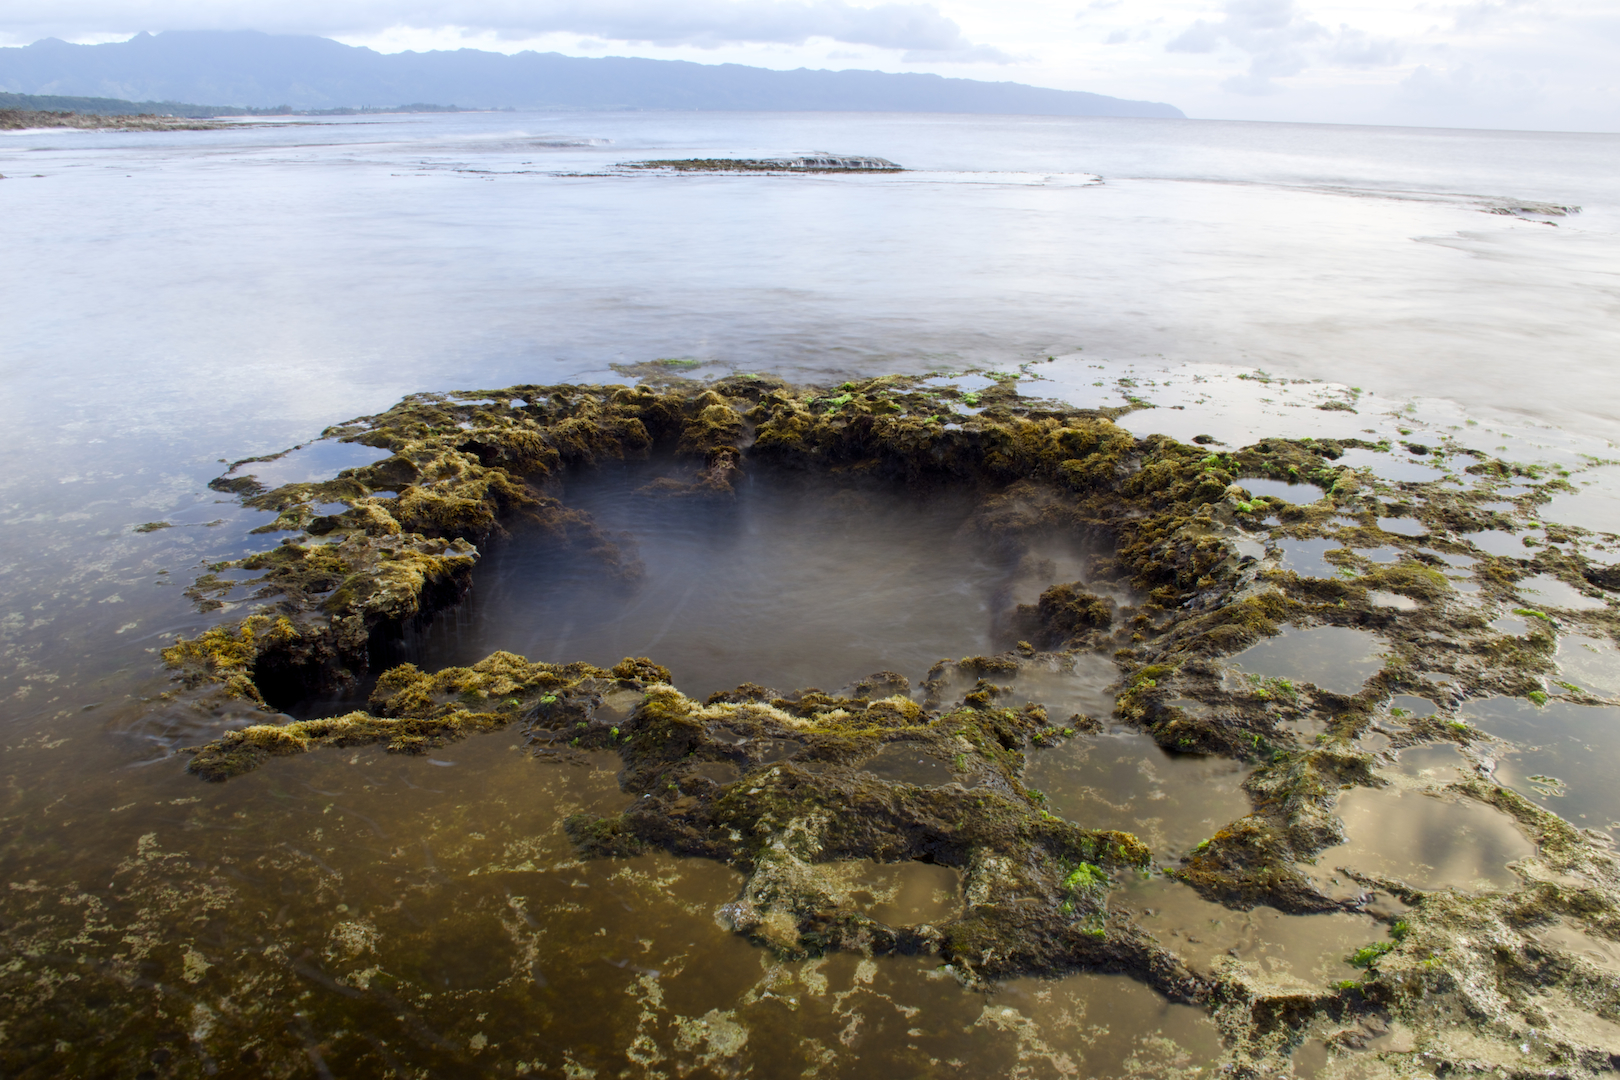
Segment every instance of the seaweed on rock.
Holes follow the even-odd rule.
[[[1116,410],[1079,410],[1021,398],[1007,380],[979,392],[975,414],[957,412],[962,396],[901,375],[808,389],[758,375],[694,383],[660,368],[652,386],[530,386],[408,398],[390,411],[331,429],[326,436],[384,449],[392,456],[324,482],[263,490],[239,479],[220,482],[297,534],[279,547],[213,568],[256,571],[260,608],[163,653],[192,694],[261,706],[265,719],[194,750],[190,770],[211,781],[242,774],[278,755],[370,742],[411,754],[478,732],[519,724],[536,755],[615,750],[634,804],[618,815],[572,817],[567,832],[584,854],[613,858],[653,848],[726,861],[747,875],[740,895],[721,912],[728,926],[787,956],[837,949],[939,953],[965,981],[1082,966],[1131,972],[1175,999],[1210,1003],[1226,1031],[1233,1075],[1274,1075],[1309,1031],[1346,1050],[1368,1025],[1407,1022],[1447,1068],[1483,1068],[1536,1017],[1531,983],[1546,977],[1576,986],[1600,1016],[1620,1016],[1620,988],[1560,959],[1549,967],[1518,929],[1564,914],[1612,936],[1620,931],[1620,870],[1596,841],[1494,784],[1468,780],[1452,794],[1497,806],[1538,839],[1539,855],[1518,869],[1526,888],[1472,897],[1367,881],[1408,905],[1400,938],[1369,953],[1365,980],[1312,991],[1268,985],[1234,966],[1197,974],[1109,903],[1109,884],[1155,862],[1136,837],[1055,818],[1022,780],[1027,748],[1074,733],[1008,693],[1023,671],[1101,653],[1120,670],[1115,716],[1174,752],[1224,755],[1252,763],[1249,812],[1185,854],[1158,852],[1158,865],[1220,904],[1310,912],[1359,909],[1366,901],[1325,895],[1302,869],[1343,835],[1333,808],[1345,787],[1385,784],[1379,759],[1361,745],[1398,692],[1434,697],[1442,712],[1405,725],[1401,742],[1482,740],[1448,713],[1464,695],[1545,693],[1553,666],[1553,622],[1518,638],[1492,629],[1481,605],[1513,603],[1515,582],[1546,573],[1587,594],[1615,587],[1610,571],[1587,562],[1577,529],[1513,558],[1478,554],[1462,538],[1499,521],[1482,505],[1525,467],[1483,461],[1471,486],[1386,482],[1338,463],[1356,442],[1270,439],[1226,454],[1123,430]],[[365,711],[282,723],[277,703],[354,680],[372,664],[373,641],[456,600],[472,578],[481,543],[523,527],[597,555],[605,578],[636,574],[636,564],[587,517],[546,492],[558,470],[656,452],[675,454],[689,471],[648,493],[728,499],[745,469],[778,468],[962,490],[978,500],[970,527],[1014,553],[1048,529],[1108,539],[1085,582],[1053,582],[1014,621],[1027,639],[1006,653],[941,662],[913,696],[904,677],[881,671],[844,692],[783,694],[751,682],[698,703],[669,684],[669,673],[644,657],[606,669],[495,654],[474,666],[427,673],[406,665],[382,673]],[[1383,666],[1354,693],[1233,672],[1228,657],[1287,628],[1352,627],[1378,636]],[[957,869],[964,883],[960,913],[935,925],[886,926],[852,902],[842,866],[918,859]],[[1332,535],[1345,547],[1330,579],[1281,568],[1276,544]],[[949,781],[928,785],[887,778],[873,761],[895,744],[952,765]],[[1590,1075],[1614,1064],[1571,1034],[1546,1053],[1563,1075]],[[1300,504],[1252,498],[1243,478],[1270,476],[1313,485],[1320,496]],[[1613,607],[1556,612],[1559,624],[1613,637],[1620,626]],[[1463,597],[1439,553],[1474,557],[1473,596]],[[1378,519],[1398,512],[1427,526],[1422,538],[1382,532]],[[1356,547],[1393,547],[1395,562],[1371,563]],[[1466,1014],[1474,1044],[1447,1034]],[[1254,539],[1268,542],[1264,557],[1239,554]],[[1377,593],[1403,596],[1407,607],[1379,606]],[[1131,604],[1094,591],[1135,589]]]

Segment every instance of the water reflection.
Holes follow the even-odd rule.
[[[1503,530],[1484,530],[1479,532],[1464,534],[1463,540],[1489,555],[1511,558],[1530,558],[1534,553],[1524,545],[1523,539],[1520,535]]]
[[[1516,744],[1498,761],[1497,776],[1504,783],[1577,825],[1620,833],[1620,794],[1614,783],[1611,748],[1620,733],[1620,707],[1588,706],[1554,699],[1541,707],[1519,698],[1494,698],[1468,702],[1463,714],[1483,731]]]
[[[1360,885],[1339,876],[1336,869],[1342,867],[1370,875],[1397,879],[1424,890],[1452,888],[1468,891],[1511,888],[1519,881],[1506,864],[1533,855],[1536,849],[1510,819],[1495,809],[1470,799],[1425,794],[1393,788],[1356,788],[1341,794],[1336,809],[1345,826],[1346,842],[1321,851],[1310,874],[1326,894],[1335,896],[1356,895],[1362,891]]]
[[[1459,748],[1451,744],[1441,743],[1404,748],[1398,752],[1396,768],[1400,773],[1426,784],[1443,785],[1462,780],[1473,773],[1472,764]]]
[[[1549,574],[1538,574],[1520,580],[1514,584],[1514,588],[1529,605],[1556,609],[1575,610],[1592,610],[1606,608],[1607,602],[1603,599],[1587,595],[1569,584]]]
[[[1079,654],[1062,664],[1055,662],[1048,666],[1028,663],[1007,680],[1008,693],[999,700],[1013,706],[1034,703],[1044,706],[1053,724],[1064,724],[1077,717],[1101,720],[1110,716],[1114,709],[1119,673],[1112,660],[1096,654]]]
[[[1556,658],[1559,671],[1565,680],[1571,681],[1590,692],[1606,696],[1620,696],[1620,653],[1611,639],[1593,637],[1580,634],[1567,634],[1559,638]]]
[[[1420,522],[1412,519],[1388,517],[1378,517],[1377,522],[1378,528],[1391,534],[1412,537],[1427,535],[1428,528]]]
[[[1139,915],[1138,923],[1195,969],[1210,972],[1230,956],[1255,974],[1290,983],[1322,987],[1358,974],[1347,960],[1357,949],[1387,936],[1383,927],[1369,915],[1353,913],[1290,915],[1264,905],[1242,912],[1205,900],[1189,887],[1166,877],[1130,881],[1113,899]]]
[[[1613,975],[1620,975],[1620,944],[1586,932],[1577,924],[1567,919],[1555,919],[1550,925],[1532,930],[1530,936],[1537,942],[1562,952],[1574,954],[1601,971]]]
[[[1442,475],[1444,470],[1436,465],[1428,458],[1408,454],[1356,448],[1346,449],[1334,464],[1359,469],[1370,469],[1377,476],[1383,479],[1400,482],[1412,481],[1421,482],[1433,480]]]
[[[1171,860],[1250,811],[1250,801],[1241,786],[1248,767],[1228,759],[1166,752],[1143,733],[1124,732],[1070,739],[1059,746],[1030,753],[1025,783],[1047,794],[1049,811],[1089,829],[1119,829],[1137,834],[1163,862]]]
[[[224,474],[225,479],[235,481],[251,477],[267,490],[293,483],[312,483],[331,479],[343,470],[368,465],[391,456],[391,451],[379,449],[361,444],[340,442],[334,439],[321,439],[302,445],[268,460],[251,460],[240,462]]]
[[[1307,629],[1286,626],[1279,635],[1265,640],[1235,655],[1231,660],[1244,672],[1264,678],[1280,678],[1302,683],[1309,682],[1326,689],[1345,694],[1355,694],[1365,681],[1383,667],[1383,653],[1378,638],[1370,632],[1345,627],[1324,626]]]
[[[1319,487],[1304,483],[1262,478],[1245,477],[1235,481],[1255,498],[1270,497],[1280,499],[1285,502],[1302,504],[1314,502],[1321,498],[1323,493]]]

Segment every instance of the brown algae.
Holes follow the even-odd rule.
[[[676,965],[608,949],[605,963],[636,986],[641,1018],[618,1017],[619,1031],[644,1030],[611,1067],[708,1068],[769,1036],[744,1002],[813,999],[836,964],[858,997],[921,955],[954,982],[995,988],[979,1022],[1016,1042],[1019,1063],[1058,1053],[1002,995],[1061,993],[1028,976],[1120,971],[1161,992],[1154,1009],[1206,1006],[1234,1076],[1275,1075],[1299,1046],[1321,1047],[1330,1068],[1368,1053],[1390,1070],[1497,1070],[1587,1077],[1613,1067],[1606,1035],[1620,1019],[1620,984],[1552,929],[1573,924],[1604,942],[1620,936],[1620,876],[1608,845],[1480,774],[1405,776],[1392,766],[1404,749],[1441,742],[1486,755],[1492,737],[1455,711],[1465,697],[1596,698],[1555,684],[1560,635],[1612,639],[1616,614],[1574,528],[1563,541],[1484,550],[1467,539],[1505,520],[1486,506],[1504,482],[1541,483],[1523,467],[1448,443],[1447,460],[1470,484],[1386,477],[1338,461],[1368,443],[1270,439],[1226,454],[1122,430],[1116,413],[1024,400],[1004,380],[963,395],[899,376],[816,389],[743,375],[704,385],[638,370],[646,386],[539,386],[417,397],[326,434],[389,454],[323,480],[219,485],[276,514],[284,543],[215,570],[257,573],[247,612],[163,653],[185,690],[163,706],[262,718],[195,750],[191,770],[234,789],[403,752],[416,778],[471,768],[474,746],[512,741],[573,773],[616,760],[619,781],[557,822],[583,883],[621,875],[715,875],[689,902],[762,956],[764,980],[667,1008],[661,982]],[[668,499],[730,499],[750,471],[783,470],[952,492],[972,499],[971,527],[1029,570],[998,630],[1005,647],[936,664],[916,686],[885,670],[833,692],[740,686],[695,699],[654,659],[595,664],[501,654],[438,671],[386,666],[383,644],[458,602],[491,541],[520,532],[594,561],[607,584],[642,573],[632,547],[553,493],[568,469],[672,453],[686,464],[651,494]],[[467,1030],[346,1051],[348,1060],[450,1062],[523,1037],[472,1029],[470,1008],[522,1017],[532,1008],[502,988],[540,986],[549,953],[535,936],[515,967],[456,969],[455,958],[488,955],[496,941],[386,928],[371,914],[334,927],[325,952],[271,954],[254,968],[261,987],[322,987],[321,1030],[369,1030],[385,1012]],[[1070,820],[1030,778],[1030,760],[1096,739],[1117,724],[1171,752],[1242,763],[1244,805],[1183,854],[1168,832],[1153,845],[1081,807]],[[1366,837],[1364,802],[1460,807],[1474,828],[1516,837],[1480,873],[1418,872],[1437,863],[1422,850],[1404,863],[1346,859]],[[1228,964],[1120,896],[1157,860],[1201,912],[1244,926]],[[1350,679],[1288,667],[1232,675],[1233,657],[1286,631],[1290,641],[1329,629],[1375,645]],[[200,946],[174,944],[173,986],[218,979],[227,996],[250,992]],[[1525,634],[1504,634],[1490,624],[1551,580],[1586,598],[1531,617]],[[1303,574],[1279,557],[1286,543],[1334,540],[1333,576]],[[290,722],[276,710],[322,695],[368,691],[363,708]],[[357,832],[408,851],[412,828],[345,801]],[[1084,538],[1095,552],[1074,575],[1040,554],[1053,535]],[[206,1048],[255,1030],[248,1019],[193,1024],[182,1041]],[[1183,1055],[1190,1035],[1150,1063],[1145,1043],[1117,1054],[1167,1075],[1200,1064]],[[313,1036],[255,1048],[255,1063],[310,1061]],[[581,1076],[610,1062],[524,1059],[522,1071]],[[544,927],[528,900],[508,902],[511,941]],[[179,866],[156,839],[139,845],[129,867]],[[1445,571],[1457,557],[1473,559],[1474,592],[1460,592]],[[1438,703],[1427,715],[1389,707],[1402,693]],[[31,998],[35,1008],[74,999],[60,988]],[[1333,958],[1358,931],[1369,937],[1346,959]],[[402,961],[403,940],[437,960]],[[202,894],[167,906],[209,910]]]

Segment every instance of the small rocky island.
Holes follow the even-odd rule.
[[[819,152],[791,157],[750,159],[742,158],[708,158],[653,160],[623,164],[622,168],[644,170],[668,170],[686,172],[895,172],[905,171],[902,166],[881,157],[838,155]]]

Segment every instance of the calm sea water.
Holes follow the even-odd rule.
[[[1480,422],[1521,457],[1602,454],[1620,415],[1620,137],[1170,121],[809,114],[474,114],[362,118],[183,133],[18,132],[0,136],[0,451],[0,729],[10,822],[38,821],[61,798],[82,817],[109,810],[133,782],[159,802],[196,793],[171,759],[132,773],[153,751],[121,704],[163,685],[155,649],[205,624],[179,593],[199,565],[251,549],[247,530],[263,520],[205,489],[224,461],[279,450],[414,391],[615,378],[609,365],[678,356],[808,380],[1057,359],[1040,369],[1054,395],[1119,403],[1108,375],[1143,373],[1141,395],[1188,407],[1135,415],[1126,425],[1190,437],[1194,427],[1237,441],[1270,430],[1302,435],[1335,423],[1384,431],[1387,417],[1291,412],[1233,375],[1252,369],[1361,387],[1390,410],[1414,403],[1403,424]],[[912,170],[895,176],[720,176],[615,172],[615,164],[647,158],[777,154],[811,150],[883,155]],[[1604,486],[1562,508],[1583,525],[1620,529],[1620,504]],[[10,848],[11,874],[47,872],[22,848]],[[125,837],[112,829],[98,858],[118,860]],[[1579,205],[1578,215],[1491,212]],[[155,519],[179,527],[141,535],[132,526]]]

